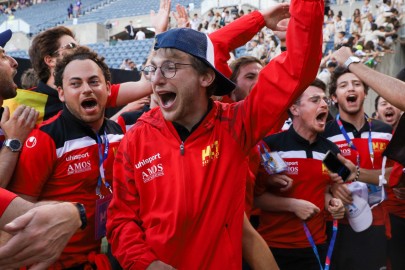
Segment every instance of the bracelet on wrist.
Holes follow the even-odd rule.
[[[78,209],[81,222],[82,223],[80,229],[82,230],[86,228],[87,226],[87,220],[86,211],[84,205],[80,203],[74,203],[74,204],[76,207]]]
[[[360,174],[360,170],[359,166],[356,166],[356,171],[357,169],[356,176],[353,181],[354,182],[358,181],[359,179]]]

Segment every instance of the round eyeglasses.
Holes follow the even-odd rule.
[[[160,69],[161,75],[167,79],[172,79],[176,74],[178,68],[179,70],[179,66],[183,65],[186,66],[190,66],[193,64],[179,63],[169,62],[165,62],[159,67],[152,65],[145,66],[142,70],[145,76],[148,80],[152,80],[152,76],[155,76],[156,74],[157,69]]]
[[[78,45],[75,43],[72,42],[68,43],[66,45],[62,46],[51,54],[51,55],[55,55],[55,54],[59,53],[59,51],[63,50],[68,49],[68,50],[76,48]]]

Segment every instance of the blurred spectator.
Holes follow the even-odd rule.
[[[109,43],[110,46],[115,46],[117,43],[118,42],[116,36],[112,36]]]
[[[199,18],[197,13],[196,12],[193,16],[193,17],[190,22],[191,26],[191,27],[193,30],[197,30],[199,26],[201,23],[201,19]]]
[[[379,95],[378,95],[375,100],[375,105],[376,119],[380,120],[392,126],[394,130],[395,130],[398,124],[402,114],[402,111],[392,105]]]
[[[346,30],[346,22],[343,20],[342,15],[338,14],[337,16],[336,14],[334,27],[335,29],[335,33],[341,32],[345,32]]]
[[[331,75],[334,71],[337,66],[337,64],[335,61],[329,60],[326,64],[326,68],[325,68],[318,74],[317,78],[324,82],[327,87],[328,87],[331,80]]]
[[[74,12],[74,17],[77,18],[80,14],[81,16],[81,8],[82,2],[79,0],[77,0],[73,10]]]
[[[72,19],[73,17],[73,6],[74,5],[70,4],[67,9],[68,17],[67,15],[68,19]]]
[[[345,31],[340,31],[335,34],[334,45],[335,43],[335,48],[339,48],[340,47],[348,41],[345,37],[346,34]]]
[[[135,39],[138,40],[144,40],[146,37],[146,35],[144,31],[141,30],[143,29],[139,29],[136,33]]]
[[[37,86],[39,82],[39,78],[37,74],[34,70],[33,68],[30,68],[23,72],[23,73],[21,77],[21,85],[23,89],[30,89]]]
[[[128,63],[128,69],[126,70],[137,71],[138,71],[137,67],[134,61],[130,60]]]
[[[126,26],[125,27],[125,32],[126,30],[128,37],[127,35],[128,39],[134,39],[135,37],[135,27],[134,29],[132,20],[130,20],[128,25]]]
[[[374,23],[374,19],[372,14],[368,14],[366,19],[363,24],[362,31],[362,36],[364,37],[371,34],[373,30],[372,29],[372,24]]]
[[[363,22],[367,19],[369,14],[373,15],[372,5],[370,4],[370,0],[364,0],[364,4],[362,6],[360,10],[362,21],[363,19]]]
[[[352,34],[357,33],[361,35],[362,33],[362,24],[360,15],[356,15],[353,19],[350,25],[350,31],[349,29],[350,34]]]
[[[130,60],[128,57],[126,60],[125,58],[119,68],[124,70],[128,70],[129,68],[129,64]]]

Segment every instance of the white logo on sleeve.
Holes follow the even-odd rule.
[[[29,137],[26,141],[25,144],[27,148],[32,148],[36,145],[37,141],[37,139],[33,136]]]

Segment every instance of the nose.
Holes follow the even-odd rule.
[[[154,75],[151,74],[151,80],[153,84],[159,84],[164,83],[166,79],[163,75],[162,71],[160,67],[159,66],[156,70]]]
[[[321,107],[328,107],[329,104],[327,100],[328,99],[322,98],[320,103]]]
[[[8,55],[9,61],[11,66],[16,69],[18,67],[18,63],[13,57],[9,56]]]
[[[91,86],[90,87],[89,83],[85,82],[83,82],[83,93],[87,93],[86,94],[93,92],[93,90]]]

